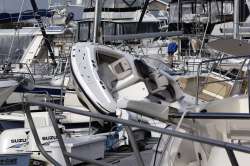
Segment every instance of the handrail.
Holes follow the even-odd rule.
[[[148,131],[152,131],[172,136],[177,137],[182,139],[186,139],[192,141],[194,141],[224,148],[227,148],[241,152],[249,153],[250,155],[250,147],[236,145],[236,144],[226,142],[213,139],[204,137],[197,136],[193,136],[193,135],[167,129],[163,128],[156,127],[145,124],[140,123],[128,120],[126,120],[110,116],[97,113],[89,112],[78,109],[67,107],[64,106],[51,103],[40,102],[34,101],[28,101],[27,104],[42,106],[53,109],[57,109],[59,111],[70,112],[76,114],[82,115],[104,120],[122,124],[126,126],[128,126],[137,127]]]
[[[34,77],[30,69],[26,63],[12,63],[9,65],[23,65],[27,67],[28,73],[23,72],[19,72],[13,71],[15,72],[12,71],[8,73],[5,73],[6,70],[4,68],[3,73],[0,74],[22,74],[26,75],[26,74],[30,75],[33,81],[35,82],[35,81]],[[4,65],[6,64],[1,64]]]
[[[57,109],[57,111],[68,112],[76,114],[95,118],[122,124],[125,126],[133,127],[137,127],[148,131],[152,131],[171,136],[179,138],[197,142],[206,144],[223,148],[225,149],[228,155],[230,162],[234,165],[238,165],[234,152],[234,150],[237,151],[246,153],[250,154],[250,147],[240,145],[226,142],[210,138],[203,137],[199,136],[195,136],[190,134],[184,133],[178,131],[172,130],[165,128],[161,128],[129,120],[122,119],[115,117],[110,116],[97,113],[89,112],[78,109],[67,107],[60,105],[51,103],[32,101],[28,101],[23,103],[27,107],[31,105],[42,106],[50,109],[50,117],[53,122],[53,126],[56,133],[58,139],[62,139],[59,135],[59,131],[57,123],[53,112],[51,112],[53,109]],[[32,132],[35,138],[35,141],[39,149],[44,156],[51,162],[55,165],[59,164],[52,158],[48,154],[43,148],[38,136],[34,123],[32,119],[31,112],[27,108],[25,111],[27,116],[29,124],[30,124]],[[63,151],[62,145],[63,141],[59,140],[59,145],[62,151],[63,155],[65,159],[69,157],[72,158],[90,163],[99,165],[104,166],[111,166],[110,164],[100,161],[89,159],[68,153],[65,148]],[[70,162],[65,165],[70,166]],[[16,112],[12,110],[8,112]],[[136,150],[136,146],[132,148]],[[134,153],[138,155],[138,151]],[[141,157],[137,156],[137,159]]]
[[[241,78],[227,79],[220,80],[216,81],[210,81],[205,83],[201,83],[202,85],[209,84],[219,83],[222,82],[234,81],[238,80],[236,81],[247,80],[247,77],[241,77]]]
[[[32,92],[33,94],[44,95],[46,100],[46,98],[48,99],[44,102],[47,102],[47,100],[51,102],[52,100],[54,103],[54,97],[53,96],[48,93],[50,92],[43,90],[45,91],[34,91]]]
[[[235,56],[225,57],[213,59],[204,60],[199,63],[198,66],[197,70],[196,85],[197,89],[196,87],[197,92],[196,90],[196,95],[195,104],[198,105],[199,96],[200,80],[200,73],[201,67],[203,63],[207,63],[219,61],[223,60],[234,59],[249,58],[250,60],[250,55],[244,55],[240,56]]]

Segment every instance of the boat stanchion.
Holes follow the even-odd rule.
[[[233,166],[239,166],[238,162],[234,153],[232,149],[226,148],[225,149],[228,155],[230,161],[232,165]]]
[[[67,166],[71,166],[71,164],[69,156],[67,156],[65,152],[67,152],[67,150],[63,141],[63,139],[61,135],[60,128],[59,130],[58,126],[53,110],[49,108],[48,110],[49,114],[49,116],[51,120],[56,136],[61,150],[64,158],[65,163]]]
[[[250,62],[249,60],[247,67],[247,73],[248,77],[247,75],[248,79],[248,100],[249,112],[250,115]]]

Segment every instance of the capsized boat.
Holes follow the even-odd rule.
[[[90,105],[94,106],[95,111],[106,114],[114,113],[118,107],[128,109],[130,108],[137,113],[144,114],[151,117],[159,116],[160,117],[167,113],[169,104],[180,100],[184,97],[182,91],[176,82],[166,73],[162,73],[150,67],[141,59],[136,58],[126,52],[123,52],[111,47],[85,42],[79,42],[73,46],[71,54],[71,69],[77,92],[80,99],[89,107]]]

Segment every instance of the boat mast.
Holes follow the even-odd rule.
[[[240,0],[234,0],[234,25],[233,29],[234,27],[233,35],[234,39],[239,39],[239,9],[240,11],[239,6],[239,4]],[[248,101],[249,115],[250,113],[250,62],[249,60],[247,67],[248,83]]]
[[[100,30],[101,24],[101,20],[102,4],[102,0],[96,0],[95,3],[95,9],[94,26],[93,39],[93,43],[101,43],[101,28]]]
[[[136,26],[136,33],[138,33],[140,28],[140,26],[143,20],[145,14],[148,6],[149,4],[149,0],[146,0],[142,9],[142,11],[138,22]]]
[[[239,4],[240,0],[234,0],[234,31],[233,35],[234,39],[239,39]]]
[[[38,23],[44,39],[45,43],[46,46],[49,52],[50,56],[50,57],[52,60],[52,65],[55,66],[58,64],[56,63],[54,53],[51,47],[50,43],[48,39],[48,37],[46,33],[45,28],[42,21],[41,17],[38,12],[38,8],[35,0],[30,0],[31,5],[32,5],[34,16]]]

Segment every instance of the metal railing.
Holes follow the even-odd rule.
[[[0,67],[1,74],[0,77],[10,76],[14,76],[16,74],[29,75],[31,77],[32,81],[36,82],[35,81],[33,74],[30,69],[26,63],[12,63],[10,64],[6,64],[0,65],[1,69]],[[21,70],[22,67],[23,69],[25,65],[26,68],[26,71],[22,72],[23,71],[15,71],[15,69],[17,65],[18,65]],[[10,70],[8,71],[7,72],[6,67],[9,67]],[[14,65],[14,67],[11,66]]]
[[[42,145],[30,111],[28,106],[39,106],[47,108],[54,129],[56,134],[57,139],[67,166],[71,166],[70,158],[76,159],[85,162],[97,165],[104,166],[114,166],[111,164],[109,164],[102,161],[90,159],[78,155],[74,155],[68,152],[67,151],[64,143],[55,117],[54,110],[65,112],[68,112],[80,115],[85,116],[91,117],[117,123],[124,125],[127,132],[130,139],[132,148],[134,152],[139,166],[143,166],[144,164],[141,157],[138,149],[134,140],[134,137],[131,131],[131,127],[135,127],[143,129],[148,131],[152,131],[171,136],[179,138],[197,142],[214,146],[220,147],[225,149],[231,162],[232,166],[239,166],[233,150],[250,154],[250,147],[240,145],[236,144],[199,136],[195,136],[187,133],[184,133],[169,129],[165,128],[154,127],[147,124],[139,123],[134,121],[122,119],[106,115],[90,112],[83,111],[78,109],[71,108],[60,105],[49,103],[33,101],[28,101],[23,104],[24,111],[27,117],[30,127],[35,139],[37,146],[40,151],[48,161],[57,166],[61,165],[49,155],[45,150]],[[233,114],[227,118],[240,118],[239,115]],[[4,110],[0,109],[2,113],[3,112],[14,112],[14,110]],[[213,119],[213,117],[208,117],[208,119]]]
[[[19,74],[26,75],[30,75],[30,76],[34,82],[35,81],[34,76],[34,75],[38,75],[42,77],[47,76],[54,76],[62,74],[68,70],[68,59],[67,58],[63,59],[58,60],[58,66],[55,70],[54,67],[48,62],[40,61],[35,59],[31,60],[27,60],[30,61],[32,61],[32,65],[29,61],[29,65],[26,63],[16,63],[4,64],[0,65],[0,71],[2,75],[12,75]],[[7,68],[9,69],[7,72]]]
[[[248,55],[245,55],[241,56],[233,56],[225,57],[214,59],[210,59],[201,61],[198,65],[196,80],[196,95],[195,104],[198,105],[199,99],[200,79],[201,70],[202,64],[207,63],[219,61],[221,62],[222,60],[235,59],[240,59],[244,58],[246,59],[250,59],[250,56]],[[224,81],[229,81],[229,79],[225,79]],[[238,78],[236,78],[236,80],[241,80]],[[210,83],[214,83],[212,82],[207,82]],[[244,65],[243,63],[242,65]],[[223,81],[222,79],[221,81]],[[245,64],[245,61],[244,62]]]

